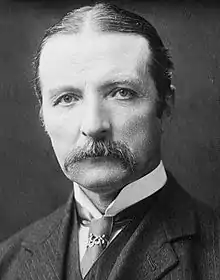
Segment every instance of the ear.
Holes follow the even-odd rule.
[[[171,85],[170,88],[169,93],[166,94],[165,102],[165,106],[161,119],[168,118],[170,119],[172,116],[172,114],[175,102],[175,91],[176,89],[174,85]]]
[[[41,106],[39,112],[39,118],[41,125],[44,129],[44,131],[48,134],[45,126],[43,114],[42,105]]]
[[[44,123],[43,114],[42,106],[41,105],[39,112],[39,119],[43,127],[44,127]]]

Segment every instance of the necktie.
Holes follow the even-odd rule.
[[[112,231],[123,228],[127,225],[134,220],[140,221],[141,219],[146,213],[150,208],[153,203],[156,203],[159,191],[153,197],[144,199],[139,202],[134,204],[118,213],[115,217],[104,216],[99,219],[93,219],[90,223],[89,238],[87,248],[81,262],[81,273],[84,278],[94,263],[108,244]],[[114,230],[113,227],[113,220],[114,222]]]
[[[89,270],[97,259],[108,244],[110,237],[113,225],[113,217],[103,216],[102,218],[98,219],[94,219],[90,222],[89,235],[87,247],[85,254],[81,262],[81,272],[83,279]]]

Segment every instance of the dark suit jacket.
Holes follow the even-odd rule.
[[[220,236],[219,219],[211,209],[190,197],[176,182],[173,178],[169,176],[168,182],[159,195],[157,202],[143,219],[126,243],[113,264],[107,279],[112,280],[144,280],[154,280],[159,279],[168,280],[183,280],[194,279],[203,280],[220,279]],[[51,280],[66,279],[66,272],[64,271],[67,267],[65,263],[66,253],[68,251],[72,220],[76,219],[75,214],[74,200],[72,195],[67,204],[56,211],[49,216],[28,227],[6,241],[0,247],[0,279],[5,280]],[[76,237],[72,242],[77,244],[78,241]],[[78,253],[74,252],[76,258]],[[95,277],[89,279],[100,279]],[[72,261],[74,267],[74,258]]]

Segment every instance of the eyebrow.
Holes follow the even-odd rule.
[[[108,80],[105,81],[99,86],[98,91],[100,91],[105,90],[109,88],[113,88],[115,86],[123,85],[134,88],[134,89],[138,87],[140,90],[144,91],[144,84],[142,80],[138,78],[128,78],[122,77],[124,78],[115,78]],[[68,92],[73,92],[79,95],[83,95],[83,94],[82,90],[71,85],[66,85],[68,86],[58,86],[49,90],[50,99],[52,100],[57,98],[61,93]]]
[[[75,93],[80,95],[82,94],[81,90],[73,86],[59,86],[54,88],[53,88],[49,90],[50,99],[54,99],[62,93],[65,92],[75,92]]]
[[[122,85],[124,85],[130,87],[137,88],[137,87],[142,90],[144,90],[144,84],[142,80],[138,78],[122,78],[118,77],[120,78],[116,78],[108,80],[102,83],[101,87],[100,85],[100,90],[115,86]]]

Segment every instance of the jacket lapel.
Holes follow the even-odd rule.
[[[71,216],[75,213],[72,201],[73,201],[73,194],[71,194],[67,204],[59,209],[54,213],[47,217],[42,221],[35,224],[34,228],[32,228],[30,233],[23,243],[22,242],[23,250],[19,261],[22,267],[19,270],[19,279],[26,280],[37,280],[41,279],[54,280],[61,280],[63,272],[63,264],[65,259],[65,255],[66,249],[68,245],[68,237],[71,231],[70,227],[71,221]]]
[[[140,280],[144,279],[153,280],[159,279],[177,267],[180,260],[173,244],[174,242],[183,241],[183,239],[188,238],[195,234],[195,224],[193,206],[189,197],[179,186],[170,179],[160,194],[154,206],[146,215],[119,255],[108,279],[110,280],[119,279],[125,279]]]

